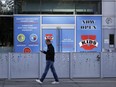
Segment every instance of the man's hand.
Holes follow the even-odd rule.
[[[45,53],[47,52],[43,50],[39,50],[43,53]]]
[[[42,50],[40,50],[40,52],[45,52]]]

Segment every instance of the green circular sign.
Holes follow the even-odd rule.
[[[24,34],[20,34],[17,36],[17,40],[20,42],[21,42],[25,41],[25,35]]]

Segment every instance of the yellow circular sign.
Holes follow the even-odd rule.
[[[25,41],[25,35],[24,34],[20,34],[17,36],[17,40],[20,42],[21,42]]]

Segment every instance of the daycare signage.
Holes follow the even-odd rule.
[[[76,18],[77,24],[77,28],[76,26],[77,30],[77,52],[101,52],[101,33],[102,23],[101,16],[77,16]]]
[[[40,31],[39,33],[40,25],[40,17],[34,16],[15,16],[14,19],[14,51],[17,52],[29,53],[33,52],[31,53],[35,52],[39,52],[39,45],[40,47],[39,42],[39,35]]]
[[[98,42],[96,40],[96,35],[81,35],[81,37],[82,41],[80,41],[79,46],[84,49],[87,50],[91,50],[98,47]]]
[[[53,34],[45,34],[45,40],[49,40],[48,39],[52,41],[54,37],[53,38]]]

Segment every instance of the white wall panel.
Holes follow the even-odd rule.
[[[103,16],[114,16],[115,12],[115,3],[113,2],[102,2],[102,12]]]

